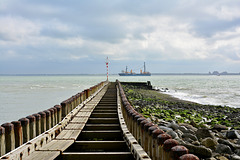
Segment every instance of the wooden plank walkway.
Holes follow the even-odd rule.
[[[139,145],[135,149],[133,148],[129,149],[130,146],[128,138],[124,132],[128,132],[127,128],[122,126],[123,122],[123,118],[119,121],[119,113],[121,113],[117,99],[117,92],[116,83],[111,83],[106,87],[104,88],[76,114],[61,132],[58,136],[42,147],[31,153],[28,159],[41,160],[45,159],[68,160],[72,159],[91,160],[125,160],[140,159],[142,158],[136,157],[136,153],[131,153],[134,151],[139,150],[145,159],[148,159],[146,154]],[[132,144],[136,144],[136,140],[134,139],[134,143]],[[132,134],[130,138],[132,140]]]

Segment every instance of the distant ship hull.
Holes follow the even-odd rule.
[[[119,76],[151,76],[150,72],[148,75],[148,73],[146,74],[134,74],[128,73],[130,74],[123,73],[119,73]]]

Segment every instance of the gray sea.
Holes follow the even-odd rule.
[[[102,81],[106,81],[106,76],[89,75],[89,76],[76,75],[72,76],[68,75],[61,76],[51,75],[41,75],[37,76],[0,76],[0,124],[13,121],[52,107],[57,104],[59,104],[64,100]],[[240,76],[214,76],[208,75],[200,76],[194,75],[190,76],[182,75],[153,75],[149,77],[121,77],[117,75],[110,75],[108,80],[113,81],[117,79],[121,81],[151,81],[152,85],[166,93],[181,99],[197,102],[203,104],[225,105],[233,107],[240,107]]]

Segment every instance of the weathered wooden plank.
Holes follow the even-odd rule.
[[[81,130],[64,130],[56,137],[57,141],[59,139],[65,140],[69,139],[73,139],[76,140],[78,136],[81,132]]]
[[[34,152],[30,155],[30,156],[25,159],[28,160],[47,160],[54,159],[58,156],[59,156],[61,152],[59,151],[36,151]]]
[[[71,123],[71,122],[64,128],[67,130],[82,130],[84,128],[85,124],[86,123]]]
[[[45,145],[43,148],[42,148],[38,150],[45,151],[63,151],[67,149],[68,147],[74,143],[74,140],[52,140],[52,141]]]
[[[89,117],[90,116],[92,112],[83,111],[79,111],[76,115],[76,117],[83,117],[84,116]]]
[[[87,122],[88,118],[89,117],[75,117],[70,121],[72,122],[85,123]]]

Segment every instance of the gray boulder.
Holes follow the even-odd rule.
[[[218,143],[221,144],[223,144],[229,146],[231,149],[232,150],[234,151],[235,149],[235,144],[232,143],[227,140],[222,139],[218,139]]]
[[[219,153],[224,154],[222,153],[228,154],[232,154],[232,151],[230,147],[226,145],[222,144],[218,144],[215,151],[217,153]]]
[[[202,139],[208,138],[209,137],[213,139],[214,139],[214,137],[213,133],[210,133],[212,132],[208,129],[204,128],[201,128],[197,130],[196,135],[199,140]]]
[[[182,138],[183,132],[178,129],[174,131],[178,134],[178,137]]]
[[[198,140],[196,136],[190,133],[184,133],[182,136],[183,139],[188,138],[192,139],[194,141],[198,141]]]
[[[161,129],[166,132],[169,131],[173,131],[173,129],[168,127],[162,126],[158,126],[159,129]]]
[[[239,157],[240,155],[240,149],[236,149],[238,150],[235,150],[235,152]]]
[[[239,139],[240,137],[239,133],[235,130],[229,130],[231,131],[227,131],[226,136],[226,138],[231,139]]]
[[[212,157],[212,150],[203,146],[197,146],[190,144],[183,144],[185,147],[189,149],[189,153],[191,153],[199,157],[204,158],[208,158]]]
[[[218,124],[215,124],[212,129],[215,130],[217,130],[219,132],[222,130],[227,130],[228,128],[226,126]]]
[[[168,134],[174,139],[178,137],[178,134],[172,130],[168,130],[166,133]]]
[[[208,137],[204,139],[201,141],[201,144],[208,148],[213,149],[211,150],[215,150],[218,143],[215,139]]]
[[[240,160],[240,156],[236,155],[232,155],[231,158],[231,160]]]
[[[188,129],[184,126],[179,126],[179,128],[178,129],[184,133],[189,133]]]
[[[167,127],[174,129],[172,130],[176,130],[180,127],[179,126],[175,121],[172,121]]]

